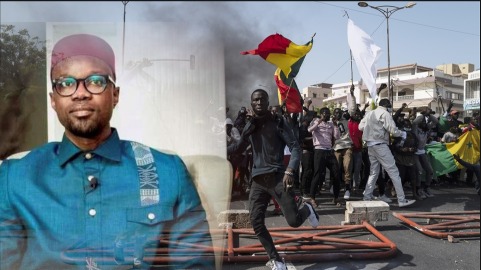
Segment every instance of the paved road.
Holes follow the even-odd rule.
[[[407,208],[399,208],[391,203],[389,220],[375,223],[376,229],[397,245],[398,251],[395,256],[387,259],[358,260],[348,259],[312,263],[300,262],[287,262],[288,269],[313,270],[321,269],[338,270],[362,269],[383,270],[393,269],[400,270],[424,269],[429,270],[463,270],[480,269],[480,238],[462,239],[456,243],[452,243],[444,239],[433,238],[415,230],[392,215],[392,211],[405,213],[420,212],[471,211],[480,209],[480,197],[473,188],[461,185],[442,185],[432,188],[435,197],[420,201]],[[321,226],[332,225],[340,225],[345,218],[345,206],[336,206],[331,203],[331,195],[324,190],[317,202],[320,206],[316,209],[321,219]],[[241,270],[270,269],[262,263],[224,263],[223,269]],[[267,227],[286,227],[287,224],[283,216],[274,216],[271,211],[266,219]],[[231,209],[245,209],[248,201],[244,200],[232,201]],[[362,194],[351,196],[351,200],[362,200]],[[258,243],[255,238],[251,240],[253,244]],[[411,193],[405,188],[409,199]],[[267,210],[273,211],[272,204]],[[304,225],[308,226],[307,221]]]

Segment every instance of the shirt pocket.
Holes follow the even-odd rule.
[[[147,227],[159,225],[173,220],[174,218],[174,209],[173,205],[167,204],[157,204],[146,207],[134,208],[128,208],[126,215],[128,229],[136,229],[140,227]]]

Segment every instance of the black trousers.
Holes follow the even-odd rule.
[[[334,198],[338,199],[340,191],[340,180],[339,165],[335,157],[333,150],[314,149],[314,167],[313,180],[311,184],[310,191],[310,197],[315,198],[320,186],[322,186],[325,180],[326,168],[328,168],[330,172],[330,177],[333,184],[334,194]]]
[[[368,177],[369,179],[370,169],[370,162],[368,153],[367,148],[363,148],[362,151],[362,160],[361,175],[361,179],[359,187],[360,189],[364,189],[367,183]]]
[[[313,175],[314,159],[314,150],[310,151],[305,151],[304,149],[302,155],[301,160],[302,168],[301,181],[300,192],[301,190],[301,195],[308,194],[310,193],[310,189]]]
[[[270,173],[256,176],[252,180],[252,184],[249,197],[250,209],[250,220],[255,233],[266,251],[270,259],[275,259],[281,261],[281,259],[276,249],[271,236],[265,225],[265,215],[268,204],[272,197],[278,202],[289,226],[293,227],[297,227],[301,226],[311,213],[308,207],[304,205],[300,210],[294,198],[294,193],[293,189],[289,189],[286,193],[284,189],[282,180],[284,175],[283,173]]]

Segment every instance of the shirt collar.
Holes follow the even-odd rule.
[[[116,129],[112,127],[112,132],[110,136],[101,144],[95,149],[90,152],[103,157],[115,161],[119,162],[121,159],[121,143]],[[58,153],[59,163],[61,167],[70,160],[77,155],[82,152],[82,151],[69,140],[64,133],[62,141],[59,146]]]

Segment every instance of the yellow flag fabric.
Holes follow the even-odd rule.
[[[462,134],[459,138],[457,142],[447,143],[437,143],[426,145],[426,152],[430,157],[431,164],[434,171],[437,176],[443,175],[463,168],[463,166],[456,161],[453,156],[455,154],[459,155],[462,160],[472,164],[479,162],[480,156],[480,131],[475,129]]]
[[[459,155],[461,159],[469,163],[477,163],[480,158],[480,131],[475,129],[463,134],[459,137],[458,142],[446,143],[446,147],[449,152],[454,155],[455,154]],[[457,167],[461,168],[464,167],[456,161],[455,162]]]
[[[267,56],[266,61],[275,65],[282,70],[286,77],[289,77],[290,73],[291,73],[292,67],[299,59],[305,56],[311,49],[313,45],[312,41],[305,45],[298,45],[292,42],[288,46],[285,53],[271,53]]]
[[[280,105],[286,105],[287,112],[292,113],[298,113],[302,112],[302,98],[294,79],[299,71],[304,59],[306,55],[312,48],[314,34],[309,42],[304,45],[299,45],[294,43],[290,40],[279,34],[275,34],[269,36],[260,43],[257,49],[240,52],[244,55],[248,54],[261,56],[264,60],[278,67],[274,75],[275,82],[278,86],[278,96]]]

